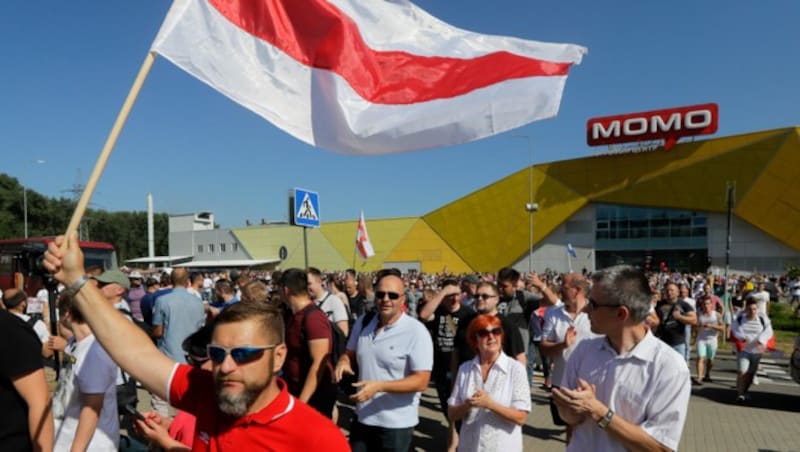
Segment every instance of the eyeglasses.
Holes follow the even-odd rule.
[[[266,350],[274,349],[278,344],[272,344],[265,346],[248,346],[228,348],[216,345],[208,345],[207,348],[209,358],[211,359],[213,363],[218,365],[223,362],[229,353],[236,364],[244,364],[259,359]]]
[[[483,338],[487,338],[491,335],[497,337],[499,337],[503,332],[502,328],[498,327],[495,328],[486,330],[480,330],[476,333],[478,337]]]
[[[590,298],[588,301],[589,302],[589,306],[592,310],[600,308],[614,308],[622,306],[622,304],[600,304],[598,303],[594,300]]]
[[[382,300],[387,296],[392,300],[396,300],[400,298],[401,294],[396,292],[386,291],[375,291],[375,296],[377,300]]]
[[[497,295],[482,293],[484,294],[477,294],[475,295],[476,299],[487,300],[498,296]]]
[[[207,356],[200,358],[194,356],[189,354],[185,354],[185,359],[188,364],[193,366],[196,367],[200,367],[210,359],[208,356]],[[224,361],[224,357],[223,355],[223,359]]]

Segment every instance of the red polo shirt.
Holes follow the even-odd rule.
[[[210,372],[182,364],[177,364],[169,386],[169,400],[172,406],[195,415],[197,419],[192,451],[233,451],[240,452],[252,450],[267,451],[350,451],[349,444],[337,426],[312,408],[289,394],[284,381],[277,379],[280,392],[276,398],[261,411],[238,418],[222,413],[217,407],[213,378]]]

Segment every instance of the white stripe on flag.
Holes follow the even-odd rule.
[[[154,51],[220,92],[306,143],[346,153],[379,154],[453,145],[492,135],[557,114],[567,75],[552,75],[506,79],[456,96],[406,104],[375,103],[363,98],[339,73],[310,66],[290,56],[268,42],[236,26],[205,0],[176,0],[171,9],[152,47]],[[572,64],[579,63],[585,48],[566,44],[550,44],[465,32],[444,23],[407,2],[358,2],[354,0],[336,0],[331,3],[349,16],[367,44],[376,49],[404,50],[415,55],[432,55],[449,58],[470,58],[494,52],[512,52],[523,57]],[[317,5],[319,0],[312,0],[308,5]]]

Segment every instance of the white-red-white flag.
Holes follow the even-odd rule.
[[[353,154],[379,154],[454,145],[489,136],[557,114],[570,65],[579,63],[587,49],[571,44],[552,44],[499,36],[483,35],[462,30],[441,21],[405,0],[175,0],[152,46],[153,51],[300,140],[319,147]]]
[[[367,232],[363,211],[362,209],[359,219],[357,228],[356,243],[355,243],[358,254],[365,260],[371,257],[375,254]]]

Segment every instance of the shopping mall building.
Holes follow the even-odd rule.
[[[783,272],[787,265],[800,265],[800,128],[787,128],[678,144],[670,150],[620,152],[537,165],[523,169],[419,217],[367,219],[368,232],[376,254],[365,263],[354,252],[357,221],[323,223],[320,228],[308,230],[309,265],[333,271],[353,267],[362,272],[391,266],[428,272],[490,272],[511,265],[522,271],[551,269],[561,271],[600,268],[620,263],[659,266],[662,262],[671,269],[704,271],[711,266],[725,268],[728,221],[728,185],[732,186],[730,268],[734,271]],[[183,265],[197,268],[255,265],[266,269],[304,266],[303,228],[282,224],[267,224],[228,229],[214,229],[212,213],[170,216],[169,256],[185,256]],[[531,180],[537,211],[531,208]],[[575,250],[572,256],[567,252],[567,243]]]

